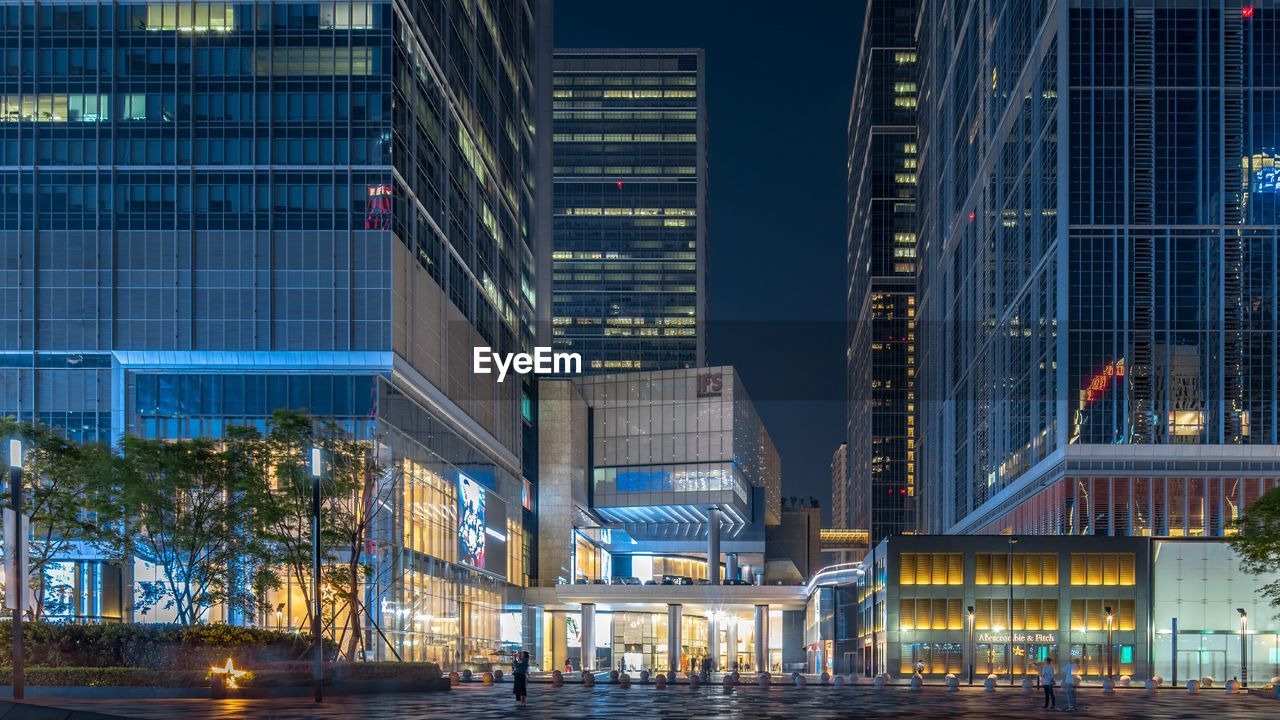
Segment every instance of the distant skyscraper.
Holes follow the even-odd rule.
[[[549,150],[551,72],[550,3],[539,0],[449,0],[427,4],[341,2],[138,2],[6,3],[0,10],[0,43],[10,55],[0,84],[0,413],[53,426],[76,440],[117,440],[127,433],[159,438],[218,437],[231,425],[264,425],[274,409],[295,408],[333,419],[373,445],[395,470],[396,484],[370,531],[368,609],[381,631],[363,638],[370,659],[432,660],[454,668],[497,649],[505,586],[525,584],[532,571],[524,541],[537,465],[531,384],[472,374],[471,348],[483,344],[508,353],[533,344],[537,231],[550,225],[549,183],[534,183]],[[145,562],[119,569],[92,555],[76,555],[63,569],[80,598],[66,606],[109,620],[133,619],[132,581],[155,580]],[[457,518],[462,487],[475,499],[496,537],[483,563],[460,552]],[[297,587],[285,587],[262,600],[294,628],[307,616]],[[244,624],[254,620],[219,606],[209,619]],[[149,620],[166,620],[162,602]]]
[[[1280,8],[1268,3],[1150,1],[1094,3],[1004,1],[979,4],[928,2],[918,25],[921,68],[920,200],[921,462],[930,531],[1221,536],[1244,507],[1280,481],[1277,286],[1275,269],[1280,253],[1276,152],[1280,129]]]
[[[915,403],[916,144],[915,111],[917,96],[914,35],[918,2],[873,0],[868,3],[849,123],[848,206],[849,313],[851,334],[848,356],[848,497],[852,528],[867,529],[872,546],[889,535],[915,529]]]
[[[849,481],[847,463],[847,443],[841,443],[833,455],[830,467],[831,471],[831,527],[837,529],[848,529],[850,509],[849,504]]]
[[[705,86],[702,50],[562,50],[555,53],[555,199],[553,277],[548,279],[556,349],[581,353],[586,372],[687,368],[705,365],[707,197],[707,151]]]

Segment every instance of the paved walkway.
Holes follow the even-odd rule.
[[[769,690],[747,685],[728,692],[719,686],[692,690],[687,686],[658,690],[651,686],[617,687],[602,684],[590,689],[577,685],[558,688],[531,684],[528,705],[516,708],[508,685],[488,687],[473,683],[447,693],[335,697],[318,706],[304,699],[257,700],[37,699],[35,703],[141,719],[220,720],[283,720],[371,718],[476,720],[498,718],[565,720],[626,719],[694,720],[705,717],[727,717],[747,719],[801,718],[808,720],[859,718],[977,718],[1006,719],[1088,717],[1181,719],[1226,718],[1273,720],[1280,714],[1280,701],[1208,690],[1194,697],[1182,690],[1162,690],[1153,698],[1138,690],[1119,691],[1111,697],[1088,689],[1080,694],[1080,710],[1075,713],[1042,711],[1042,695],[1003,688],[992,694],[971,687],[952,694],[934,686],[915,693],[900,687],[878,692],[868,686],[842,688],[773,686]]]

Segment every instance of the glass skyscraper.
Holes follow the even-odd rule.
[[[707,127],[702,50],[557,50],[555,63],[554,118],[554,273],[544,294],[552,295],[554,345],[558,350],[581,353],[585,372],[692,368],[705,365],[707,214]]]
[[[1009,2],[976,5],[924,1],[920,25],[920,185],[932,189],[920,198],[921,469],[929,531],[1222,536],[1243,507],[1280,481],[1277,435],[1277,245],[1280,241],[1275,157],[1280,135],[1280,8],[1236,2]]]
[[[849,527],[868,531],[871,546],[890,535],[914,530],[917,486],[915,477],[916,339],[915,310],[916,237],[916,57],[914,39],[918,3],[871,1],[867,7],[849,124],[848,207],[849,316],[851,334],[848,355],[847,500],[850,510]]]
[[[75,439],[116,441],[126,433],[167,438],[219,436],[230,424],[262,424],[276,407],[300,408],[341,421],[395,467],[394,501],[379,515],[370,543],[367,603],[382,633],[369,637],[370,657],[435,660],[454,668],[499,647],[504,587],[524,584],[532,571],[524,538],[532,519],[529,483],[536,478],[533,386],[471,373],[471,348],[480,344],[510,352],[534,344],[537,228],[549,226],[549,182],[538,182],[538,155],[549,151],[550,6],[536,0],[420,0],[339,2],[89,2],[0,4],[0,213],[0,412],[53,425]],[[476,568],[458,550],[458,493],[463,485],[490,495],[490,523],[507,535],[507,556]],[[294,587],[271,599],[282,611],[260,619],[215,613],[214,619],[298,626],[306,612]],[[115,570],[123,580],[84,589],[90,595],[124,587],[118,602],[98,603],[131,619],[131,585],[151,570],[143,563]],[[68,563],[101,564],[88,553]]]

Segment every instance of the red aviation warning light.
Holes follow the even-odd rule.
[[[1251,6],[1245,6],[1241,8],[1241,17],[1244,19],[1253,19],[1255,7]]]
[[[621,180],[617,180],[616,182],[616,186],[619,190],[623,189],[623,181]]]

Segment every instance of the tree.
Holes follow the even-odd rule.
[[[1243,568],[1252,574],[1273,573],[1280,567],[1280,487],[1269,491],[1247,508],[1240,518],[1235,521],[1237,532],[1228,542],[1240,557]],[[1262,594],[1269,599],[1272,606],[1280,607],[1280,580],[1263,585]]]
[[[93,488],[111,473],[112,456],[109,448],[101,444],[82,445],[69,441],[46,426],[0,418],[0,437],[21,439],[23,446],[23,512],[30,517],[29,580],[36,602],[27,610],[32,619],[40,619],[48,610],[61,615],[73,609],[62,606],[55,593],[46,593],[51,566],[59,558],[67,557],[74,545],[81,542],[95,545],[101,538],[101,531],[91,511]]]
[[[178,624],[197,624],[212,605],[222,603],[244,607],[250,602],[246,594],[237,592],[239,573],[262,555],[263,548],[253,532],[251,519],[262,479],[250,461],[250,445],[235,438],[221,442],[205,439],[171,441],[126,437],[110,483],[103,486],[98,506],[102,508],[108,552],[122,563],[131,562],[135,555],[160,567],[162,595],[149,590],[175,612]]]
[[[312,604],[311,581],[313,546],[311,533],[312,501],[311,448],[319,448],[324,462],[321,471],[321,556],[323,567],[322,603],[330,604],[323,622],[335,626],[340,618],[344,628],[331,628],[345,658],[355,659],[363,638],[363,612],[362,584],[368,577],[364,548],[377,509],[383,507],[392,487],[388,471],[372,453],[370,442],[358,439],[336,423],[318,420],[303,412],[280,409],[273,414],[253,460],[270,482],[264,495],[255,501],[258,534],[270,547],[271,563],[289,576],[306,603],[304,628],[310,625]]]
[[[270,547],[271,564],[266,570],[278,578],[280,573],[290,578],[303,597],[305,608],[304,628],[310,625],[312,603],[311,582],[313,547],[311,526],[312,508],[312,479],[309,465],[310,449],[315,443],[314,421],[307,413],[290,410],[278,410],[270,417],[266,437],[257,437],[253,460],[259,472],[269,479],[255,503],[257,535]],[[323,522],[328,516],[322,512],[321,541],[321,557],[326,566],[331,559],[331,549],[337,540],[333,533],[331,524]],[[322,498],[330,495],[335,488],[322,477]],[[256,430],[246,428],[239,431],[247,437],[256,437]]]
[[[343,605],[345,625],[341,633],[334,632],[343,656],[349,660],[356,660],[365,636],[363,620],[366,609],[363,597],[363,583],[369,580],[369,566],[364,555],[371,527],[379,508],[386,507],[396,483],[391,469],[381,462],[377,452],[379,444],[356,440],[334,426],[329,426],[320,443],[328,459],[327,471],[335,489],[346,489],[342,494],[335,494],[326,505],[327,521],[341,542],[336,548],[346,563],[333,568],[331,583],[335,589],[335,596]],[[335,608],[335,619],[340,609]]]

